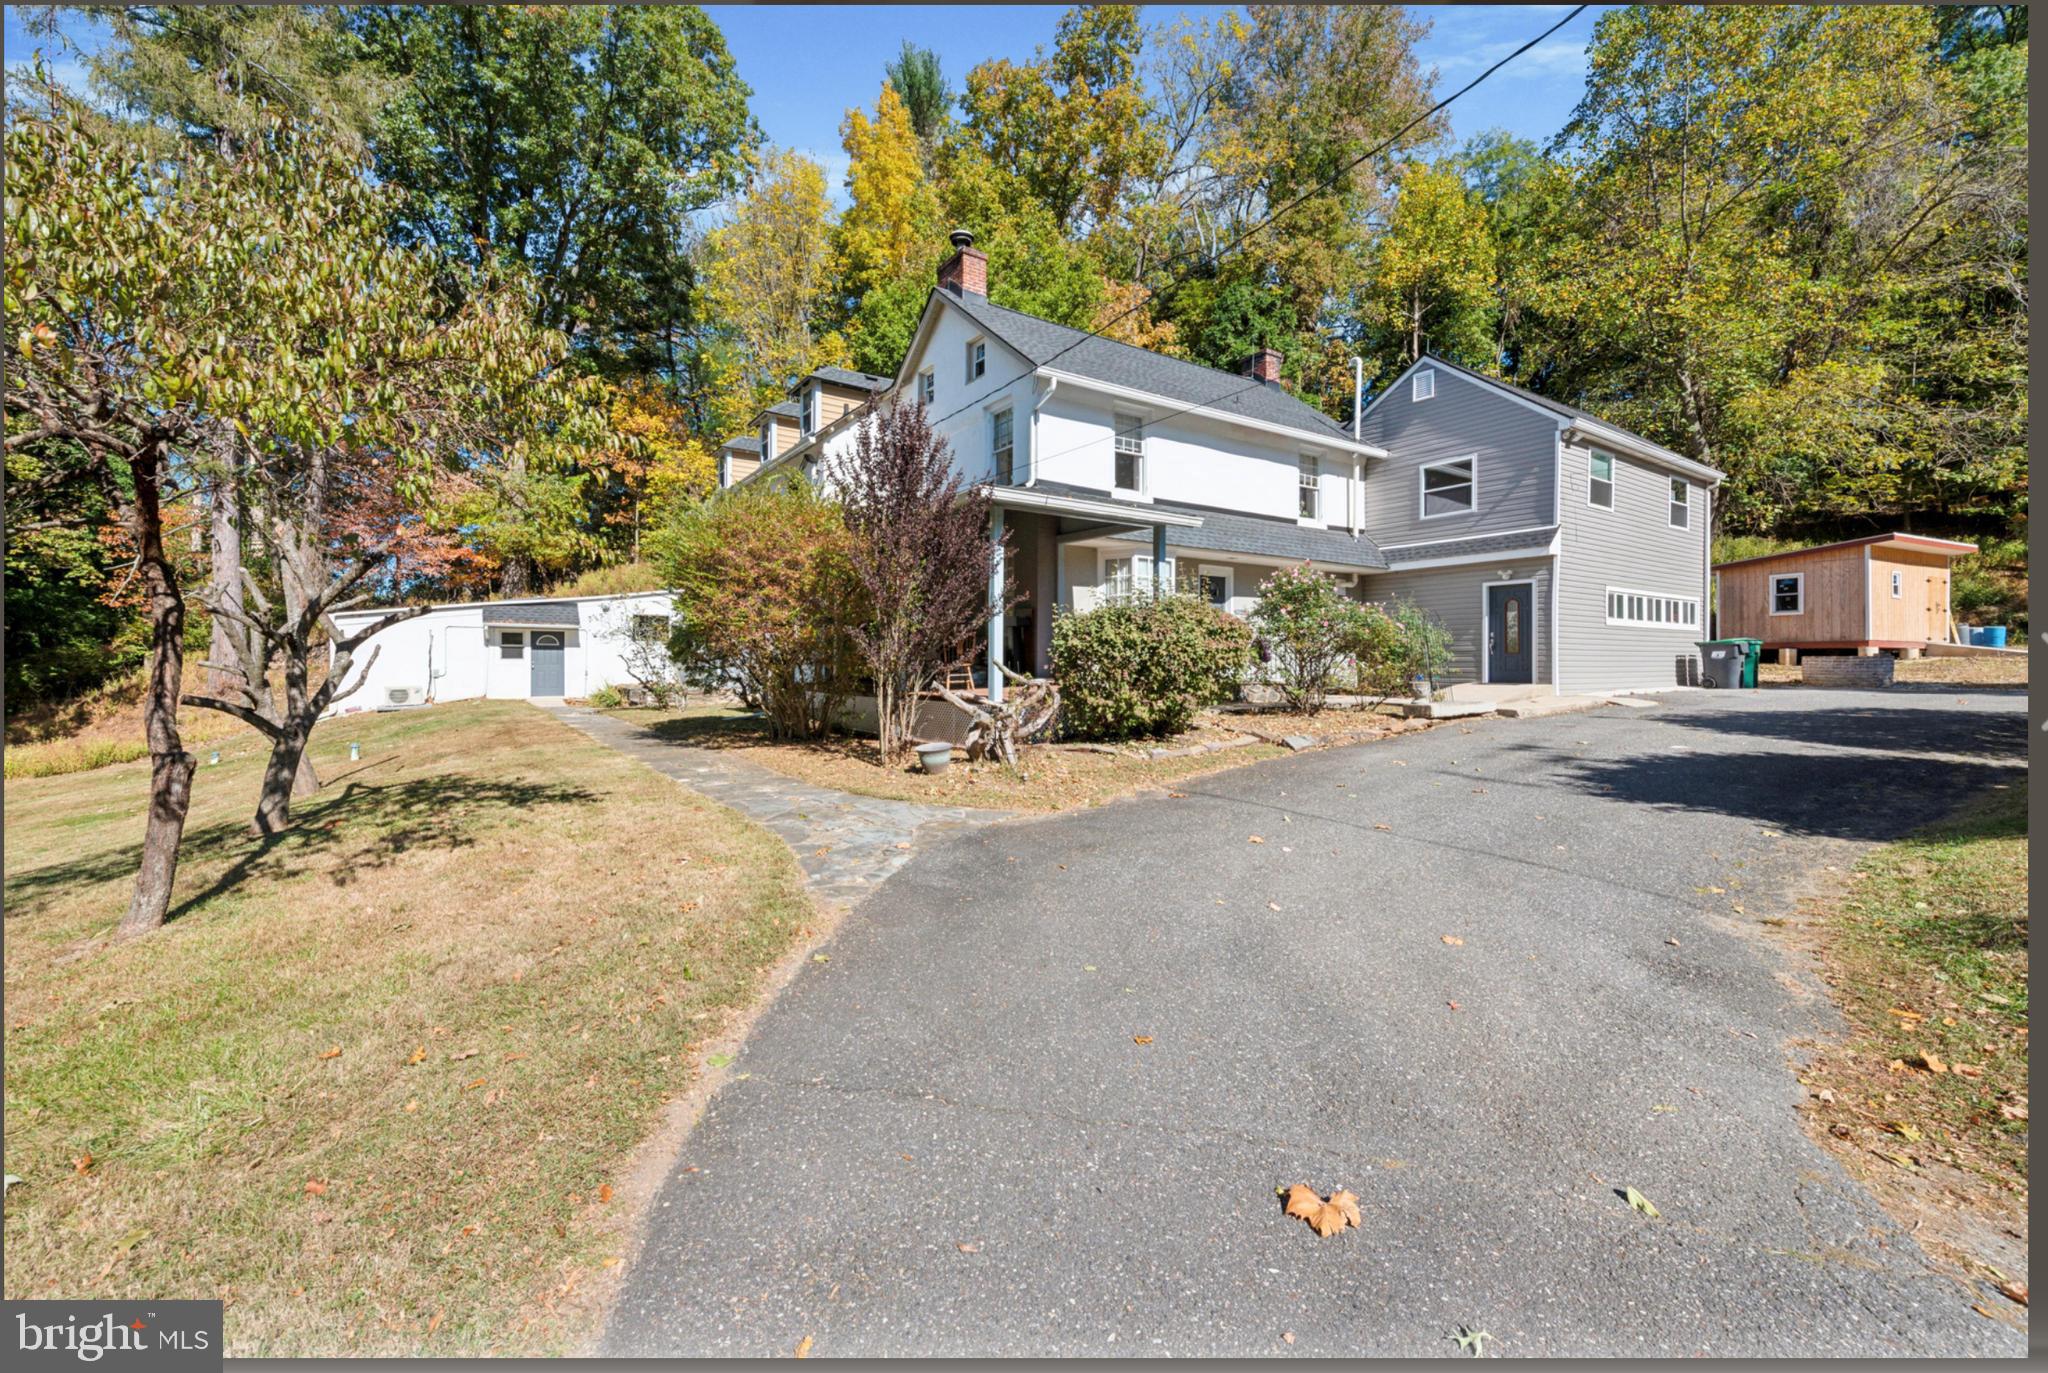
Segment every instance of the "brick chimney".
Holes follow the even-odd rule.
[[[954,230],[949,237],[957,252],[938,269],[937,285],[958,295],[971,294],[987,297],[987,255],[974,247],[972,233],[965,230]]]
[[[1243,374],[1270,385],[1279,385],[1281,377],[1282,354],[1270,348],[1262,348],[1245,360],[1241,367]]]

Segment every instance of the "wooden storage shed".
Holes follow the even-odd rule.
[[[1977,550],[1974,544],[1902,533],[1891,533],[1720,564],[1715,567],[1716,636],[1760,639],[1765,649],[1850,649],[1867,655],[1888,649],[1915,657],[1930,644],[1956,643],[1957,635],[1951,607],[1951,559]]]

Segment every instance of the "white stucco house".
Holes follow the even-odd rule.
[[[586,696],[603,686],[628,687],[635,680],[627,665],[634,627],[666,633],[673,614],[673,593],[658,591],[604,596],[533,598],[438,605],[373,637],[360,655],[377,654],[362,687],[331,707],[330,715],[394,709],[464,699],[545,699]],[[390,613],[387,607],[337,612],[333,619],[346,632]]]

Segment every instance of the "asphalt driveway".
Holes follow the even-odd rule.
[[[970,832],[921,854],[869,900],[763,1018],[656,1201],[646,1251],[628,1274],[603,1349],[617,1355],[788,1354],[808,1335],[814,1355],[1453,1354],[1461,1327],[1489,1331],[1496,1354],[2021,1354],[2022,1336],[1983,1316],[1801,1131],[1786,1040],[1828,1026],[1831,1017],[1761,926],[1822,870],[1942,812],[1970,787],[2025,784],[2022,694],[1782,691],[1674,696],[1660,709],[1482,723],[1244,768],[1186,784],[1186,793]],[[1364,1227],[1323,1241],[1280,1212],[1274,1188],[1299,1181],[1360,1195]],[[1615,1193],[1632,1185],[1663,1217],[1637,1215]]]

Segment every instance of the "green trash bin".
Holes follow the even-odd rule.
[[[1758,688],[1758,672],[1763,645],[1761,639],[1750,639],[1734,640],[1747,646],[1743,661],[1742,686],[1751,689]]]
[[[1718,689],[1730,689],[1755,686],[1755,652],[1761,641],[1745,639],[1716,639],[1697,641],[1702,654],[1700,686]]]

